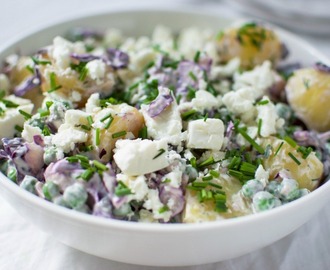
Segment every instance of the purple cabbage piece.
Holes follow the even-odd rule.
[[[110,62],[110,64],[114,69],[118,69],[125,68],[128,66],[129,62],[129,55],[124,52],[120,50],[112,48],[108,48],[107,51],[107,57]]]
[[[44,141],[41,135],[34,135],[33,138],[34,143],[38,145],[43,147],[45,146]]]
[[[71,163],[66,160],[67,159],[63,159],[51,164],[46,168],[44,175],[46,181],[52,181],[57,184],[60,188],[60,190],[64,191],[66,187],[67,187],[75,183],[77,177],[81,175],[84,171],[79,163]]]
[[[84,54],[71,53],[70,56],[70,57],[80,61],[81,62],[87,62],[97,59],[101,59],[101,57],[99,56],[94,55],[86,53]]]
[[[163,185],[160,189],[159,196],[160,200],[163,204],[168,205],[169,200],[171,200],[175,203],[171,206],[170,210],[172,211],[171,217],[173,217],[182,212],[184,207],[184,199],[183,192],[181,188],[177,188],[167,185]]]
[[[159,87],[158,90],[159,90],[159,94],[155,100],[150,103],[148,108],[147,111],[150,117],[154,118],[155,117],[162,113],[168,106],[170,106],[174,99],[169,89],[163,87]]]
[[[317,62],[314,66],[315,69],[322,72],[329,73],[330,73],[330,66],[326,65],[326,64],[319,62]]]
[[[43,169],[42,171],[43,163],[43,148],[33,143],[27,143],[21,138],[16,138],[12,139],[2,138],[3,145],[3,149],[0,150],[0,160],[7,160],[12,163],[15,167],[18,173],[17,178],[18,184],[23,179],[25,175],[31,175],[36,177],[39,181],[43,181]]]
[[[112,218],[112,206],[110,198],[107,196],[105,196],[98,202],[94,205],[93,210],[93,215],[105,218]]]
[[[35,68],[34,71],[35,72],[34,75],[28,78],[22,82],[22,83],[15,87],[13,91],[16,96],[22,96],[31,90],[41,85],[41,76],[38,68]]]

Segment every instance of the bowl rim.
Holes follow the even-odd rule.
[[[316,200],[318,195],[330,191],[330,180],[324,183],[309,194],[287,204],[267,211],[234,218],[198,223],[169,223],[165,224],[157,223],[149,223],[135,222],[104,218],[78,212],[55,204],[37,196],[23,189],[0,172],[0,184],[14,194],[22,199],[27,201],[32,205],[46,211],[55,213],[69,220],[74,220],[89,225],[105,228],[109,228],[139,232],[179,232],[181,233],[195,231],[203,231],[209,229],[217,229],[238,226],[243,226],[243,224],[254,223],[267,218],[273,215],[277,215],[281,212],[289,211],[301,204],[308,203],[308,201]],[[109,14],[150,13],[152,12],[190,15],[211,16],[221,16],[215,10],[199,10],[195,7],[180,4],[173,7],[163,6],[165,7],[144,6],[132,7],[128,8],[120,7],[110,10],[92,12],[87,14],[81,14],[60,20],[38,27],[29,30],[5,42],[0,48],[0,56],[6,50],[28,37],[37,35],[41,32],[51,28],[55,28],[65,24],[81,20],[89,19]],[[269,25],[278,33],[296,41],[316,59],[322,59],[322,62],[329,64],[330,60],[327,56],[320,52],[313,46],[298,36],[273,24],[266,22]],[[246,17],[228,17],[221,15],[227,22],[235,22],[235,20],[240,20]],[[185,10],[178,10],[177,6],[183,6]]]

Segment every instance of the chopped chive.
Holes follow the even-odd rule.
[[[15,127],[14,127],[16,131],[21,132],[23,131],[23,127],[19,126],[20,125],[15,125]]]
[[[158,211],[160,214],[170,210],[168,206],[166,205],[165,205],[158,210]]]
[[[147,126],[142,127],[139,131],[138,136],[143,139],[147,139],[148,137],[148,135]]]
[[[49,108],[53,105],[53,101],[48,101],[47,100],[46,105],[47,110],[49,110]]]
[[[261,131],[262,123],[262,119],[259,119],[258,124],[258,136],[261,136]]]
[[[94,170],[90,169],[88,169],[84,171],[80,176],[83,180],[87,181],[93,176],[94,172]]]
[[[191,99],[195,98],[196,91],[197,91],[194,87],[190,86],[187,86],[188,91],[187,96],[190,100]]]
[[[51,133],[50,129],[46,126],[45,126],[42,131],[42,133],[44,136],[48,136],[52,134]]]
[[[97,146],[100,145],[100,129],[98,128],[96,128],[95,133],[95,143]]]
[[[250,163],[246,162],[242,162],[241,167],[240,165],[240,170],[243,174],[248,175],[254,176],[255,172],[257,168],[256,166]]]
[[[302,164],[301,163],[290,151],[288,154],[294,162],[298,165]]]
[[[3,99],[1,99],[1,102],[8,108],[17,108],[19,105],[9,100]]]
[[[127,195],[133,194],[131,190],[121,181],[118,181],[118,184],[115,189],[115,195],[118,195],[116,196],[121,197]]]
[[[212,182],[209,182],[208,185],[214,187],[218,189],[222,189],[222,186]]]
[[[213,179],[213,176],[211,175],[203,177],[202,176],[202,181],[209,181]]]
[[[189,160],[189,161],[191,165],[193,168],[197,168],[197,162],[195,157],[194,157]]]
[[[194,57],[194,62],[197,63],[199,62],[200,55],[200,51],[197,51]]]
[[[220,159],[219,161],[215,161],[212,155],[211,157],[210,157],[204,161],[199,164],[196,165],[198,166],[196,167],[201,168],[212,165],[216,163],[220,162]]]
[[[303,83],[306,90],[309,90],[310,86],[310,80],[305,78],[303,78]]]
[[[260,154],[264,154],[264,150],[260,145],[255,142],[255,140],[250,137],[242,128],[237,127],[235,128],[237,132],[241,134]]]
[[[284,139],[284,142],[285,140],[288,144],[294,148],[298,145],[297,144],[291,137],[287,136],[286,136],[282,139]]]
[[[31,73],[34,74],[34,69],[29,65],[28,64],[25,68]]]
[[[193,81],[197,82],[198,80],[195,74],[191,71],[187,74],[193,79]]]
[[[56,74],[53,72],[51,72],[50,75],[50,85],[51,89],[55,88],[56,86]]]
[[[216,194],[214,195],[215,203],[215,210],[218,212],[225,212],[227,211],[226,200],[226,195],[222,194]]]
[[[203,120],[205,123],[208,117],[208,112],[206,112],[204,116]]]
[[[157,158],[166,152],[166,150],[162,148],[158,150],[158,154],[153,157],[153,160]]]
[[[22,110],[19,110],[19,113],[26,119],[24,120],[29,120],[32,116],[32,115]]]
[[[54,92],[59,89],[63,87],[60,85],[59,85],[54,88],[52,88],[46,92],[50,93]]]
[[[219,172],[215,171],[216,170],[213,170],[209,171],[209,174],[213,176],[214,178],[218,178],[220,176]]]
[[[0,100],[4,98],[6,95],[6,91],[2,89],[0,91]]]
[[[40,117],[45,117],[50,115],[50,111],[48,110],[43,110],[39,112]]]
[[[88,131],[92,130],[91,129],[91,127],[86,125],[81,125],[80,127],[85,130]]]
[[[190,110],[181,114],[182,120],[186,121],[187,120],[191,118],[197,111],[192,109],[193,110]]]
[[[93,160],[93,163],[96,168],[102,171],[105,171],[109,169],[102,163],[96,160]]]
[[[128,88],[130,91],[138,87],[140,83],[140,82],[141,81],[137,82],[132,85]]]
[[[100,121],[103,122],[109,118],[112,117],[111,113],[109,113],[109,114],[102,118]]]
[[[107,129],[109,128],[114,119],[112,116],[111,116],[107,123],[105,124],[104,128]]]
[[[50,64],[52,63],[48,60],[40,59],[35,58],[37,57],[31,57],[32,61],[37,65],[45,65]]]
[[[194,187],[201,187],[205,188],[208,184],[209,183],[203,182],[193,182],[192,185]]]
[[[94,123],[93,120],[92,116],[88,116],[87,119],[88,123],[91,125]]]
[[[257,101],[256,105],[265,105],[269,103],[269,100],[262,100],[258,102]]]
[[[162,183],[170,183],[171,181],[171,179],[167,178],[163,180]]]
[[[81,70],[79,77],[80,82],[81,81],[84,81],[86,78],[88,71],[88,70],[85,65]]]
[[[112,135],[113,140],[114,138],[118,138],[126,135],[128,133],[125,131],[121,131],[113,134]]]
[[[283,140],[277,149],[274,155],[275,156],[276,156],[282,147],[284,143]]]
[[[306,159],[313,150],[311,147],[305,148],[307,147],[301,146],[299,146],[297,150],[299,152],[302,154],[303,159]]]

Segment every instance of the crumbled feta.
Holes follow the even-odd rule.
[[[211,77],[212,79],[216,79],[220,77],[230,77],[234,75],[239,69],[240,65],[240,59],[237,57],[232,59],[225,65],[214,66],[211,71]]]
[[[224,125],[221,119],[209,119],[211,118],[205,120],[201,119],[196,120],[188,122],[188,130],[187,147],[191,148],[202,149],[208,149],[219,150],[223,144],[224,134]]]
[[[134,194],[129,195],[128,200],[129,201],[135,200],[137,201],[141,201],[147,196],[148,192],[148,187],[145,176],[141,175],[136,177],[123,174],[117,174],[117,180],[121,180],[132,192]]]
[[[202,112],[205,110],[209,110],[213,108],[216,108],[220,107],[221,103],[221,99],[216,97],[209,92],[208,92],[204,90],[200,90],[196,92],[195,97],[196,98],[193,98],[191,102],[192,102],[193,108],[197,110]]]
[[[260,105],[256,105],[258,113],[257,119],[262,121],[261,123],[260,134],[262,137],[267,137],[271,135],[276,133],[276,123],[279,118],[275,106],[269,99],[267,96],[264,96],[262,100],[266,100],[269,102],[266,104]]]
[[[90,115],[84,111],[71,109],[65,112],[65,124],[67,124],[73,127],[78,127],[82,125],[88,125],[88,122],[87,117]]]
[[[254,106],[255,99],[253,91],[254,90],[250,87],[245,87],[235,91],[231,91],[227,93],[223,96],[222,101],[228,109],[228,110],[236,115],[241,116],[243,121],[247,122],[255,117],[256,110]]]
[[[34,142],[34,136],[38,135],[43,137],[42,132],[42,130],[38,127],[32,126],[27,123],[24,123],[24,128],[21,135],[22,135],[22,139],[23,138],[28,142]]]
[[[100,98],[99,93],[95,93],[91,95],[87,101],[85,108],[86,108],[86,112],[89,113],[93,113],[96,108],[99,108],[100,104]]]
[[[71,151],[75,148],[75,144],[78,143],[84,143],[88,140],[88,136],[85,132],[74,129],[69,125],[64,128],[64,124],[60,126],[59,132],[52,137],[52,144],[56,145],[59,148],[65,153],[67,153]]]
[[[144,203],[143,205],[146,209],[151,210],[152,210],[153,216],[156,219],[162,219],[166,222],[169,221],[169,220],[171,216],[171,211],[168,211],[160,212],[160,209],[164,206],[162,202],[160,201],[159,197],[159,193],[157,189],[149,189],[148,192],[148,198]]]
[[[252,139],[256,139],[258,134],[258,128],[255,126],[249,126],[248,128],[247,126],[247,131],[246,131],[250,138],[251,137]],[[246,146],[251,144],[240,134],[238,134],[236,139],[237,143],[241,146]]]
[[[179,188],[181,184],[182,178],[182,171],[176,170],[173,171],[163,176],[162,181],[164,181],[168,179],[170,180],[169,184],[172,186],[176,188]]]
[[[269,171],[266,171],[263,167],[262,165],[259,165],[255,173],[255,179],[258,180],[262,183],[264,187],[268,184],[269,176]]]
[[[53,41],[53,45],[50,49],[50,53],[52,57],[55,61],[55,64],[62,69],[67,69],[70,65],[70,54],[74,52],[77,53],[85,53],[85,47],[83,43],[79,42],[73,43],[59,36],[56,36]]]
[[[12,138],[17,131],[16,132],[15,126],[20,126],[22,127],[25,121],[24,117],[19,113],[19,109],[29,114],[31,114],[32,110],[33,110],[34,104],[32,104],[30,100],[22,98],[17,97],[13,95],[11,95],[6,97],[6,100],[10,101],[20,106],[13,108],[7,108],[1,101],[0,103],[0,107],[2,111],[2,115],[0,117],[0,137],[3,138]]]
[[[257,99],[261,97],[266,94],[266,90],[275,83],[275,76],[272,70],[270,61],[266,61],[260,66],[256,66],[253,70],[244,72],[240,74],[238,72],[234,76],[234,83],[233,87],[235,90],[240,89],[243,87],[252,87],[253,91],[254,99]]]
[[[140,110],[143,114],[148,131],[148,135],[157,140],[160,139],[164,139],[173,144],[178,145],[181,141],[180,135],[182,128],[182,122],[180,113],[175,99],[162,113],[155,117],[150,117],[148,111],[147,112],[148,106],[146,105],[142,105]]]
[[[88,74],[91,79],[95,80],[98,85],[102,83],[104,79],[106,71],[106,65],[103,61],[99,59],[96,59],[91,61],[86,64],[86,68],[88,69]]]
[[[5,91],[6,93],[7,95],[10,87],[10,82],[8,78],[5,74],[1,73],[0,76],[0,89]]]
[[[113,157],[116,163],[121,170],[124,174],[133,176],[136,175],[141,175],[152,172],[157,171],[166,167],[170,164],[167,157],[167,149],[168,147],[166,141],[162,140],[156,141],[136,139],[137,140],[118,140],[116,143],[116,147],[114,150],[115,153]]]

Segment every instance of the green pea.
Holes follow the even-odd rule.
[[[51,181],[47,181],[43,186],[42,190],[44,195],[47,200],[51,201],[56,197],[60,195],[60,193],[58,185]]]
[[[281,201],[277,198],[273,196],[273,195],[266,191],[260,191],[253,196],[253,208],[255,211],[256,212],[260,212],[272,209],[276,207],[281,205]]]
[[[263,185],[260,181],[253,179],[248,181],[242,186],[241,193],[245,198],[252,199],[253,196],[258,192],[263,190],[264,189]]]
[[[63,197],[66,203],[72,208],[78,208],[85,204],[85,203],[87,200],[88,196],[87,192],[85,188],[82,184],[78,183],[74,183],[74,184],[66,188],[63,194]]]
[[[118,208],[117,209],[113,209],[113,214],[118,217],[124,217],[129,215],[133,213],[131,207],[129,203],[126,203],[124,204]]]
[[[279,192],[280,183],[278,181],[272,180],[274,181],[270,181],[265,188],[265,192],[266,191],[270,193],[276,197],[279,198],[280,195]]]
[[[22,181],[20,185],[20,187],[34,194],[36,194],[36,191],[35,186],[38,181],[35,177],[27,175],[26,175]]]
[[[300,194],[298,182],[293,179],[290,179],[284,178],[280,184],[278,190],[280,195],[280,199],[284,201],[292,201],[298,198],[299,198]]]

